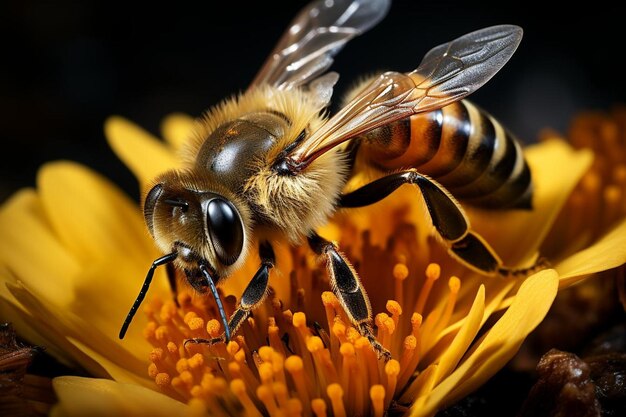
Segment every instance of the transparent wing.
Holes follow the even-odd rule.
[[[367,86],[347,105],[320,128],[287,155],[286,164],[294,171],[302,170],[323,153],[349,139],[381,126],[412,115],[437,109],[467,96],[485,84],[508,61],[521,41],[522,29],[512,25],[502,25],[487,28],[467,34],[453,41],[434,48],[428,52],[417,69],[409,73],[386,72]]]
[[[390,6],[390,0],[318,0],[309,4],[298,14],[280,40],[256,76],[251,85],[269,84],[282,89],[288,89],[305,84],[325,72],[333,62],[333,57],[349,40],[374,26],[385,16]]]
[[[448,43],[435,47],[428,52],[417,69],[410,73],[419,76],[423,77],[423,81],[415,86],[421,90],[425,90],[426,97],[433,97],[437,104],[429,109],[428,100],[421,103],[421,111],[427,111],[461,99],[479,88],[495,75],[506,63],[514,53],[522,38],[523,32],[520,27],[512,25],[500,25],[482,29],[465,35]],[[448,102],[441,105],[442,94],[447,97]]]

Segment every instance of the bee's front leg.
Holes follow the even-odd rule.
[[[338,251],[336,246],[315,233],[312,233],[308,238],[309,245],[317,254],[325,257],[328,264],[329,270],[331,287],[352,323],[354,324],[362,335],[367,338],[378,355],[387,361],[391,358],[391,354],[377,340],[373,333],[372,326],[372,312],[369,299],[359,279],[355,270],[345,257]]]
[[[270,269],[274,266],[275,258],[273,250],[271,246],[268,242],[263,242],[259,248],[259,252],[261,259],[261,265],[244,291],[234,313],[230,318],[228,323],[229,333],[233,336],[245,319],[249,316],[251,312],[263,302],[267,293]],[[218,337],[210,339],[198,338],[187,339],[184,343],[209,344],[223,343],[227,342],[225,333]]]

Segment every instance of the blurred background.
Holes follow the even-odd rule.
[[[158,136],[160,120],[170,112],[183,112],[196,116],[223,98],[246,87],[284,29],[305,1],[277,3],[255,1],[248,5],[233,1],[219,3],[207,1],[195,5],[170,1],[165,5],[63,0],[59,1],[4,1],[0,6],[0,27],[3,63],[0,67],[0,139],[3,153],[0,168],[0,202],[21,187],[34,185],[37,168],[48,160],[69,159],[87,164],[122,186],[134,198],[139,198],[134,178],[109,149],[103,135],[103,122],[111,114],[123,115]],[[503,70],[471,99],[494,115],[527,143],[536,140],[539,130],[548,127],[565,133],[572,115],[587,109],[607,110],[618,103],[626,103],[626,83],[621,62],[624,51],[623,9],[594,2],[591,8],[550,11],[524,2],[508,2],[500,8],[460,1],[406,1],[394,1],[388,17],[372,30],[351,42],[338,56],[333,69],[341,73],[337,94],[344,92],[358,76],[385,69],[412,71],[430,48],[471,31],[494,24],[511,23],[524,27],[525,35],[519,50]]]

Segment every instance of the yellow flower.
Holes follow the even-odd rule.
[[[57,377],[53,382],[59,401],[53,415],[202,415],[209,409],[212,415],[382,415],[387,408],[413,416],[431,416],[473,391],[504,366],[546,314],[559,288],[574,282],[580,277],[620,265],[626,261],[626,222],[622,214],[603,234],[574,248],[559,241],[556,219],[569,195],[593,161],[591,151],[575,150],[556,137],[526,149],[536,183],[535,208],[529,212],[488,212],[469,210],[474,228],[489,241],[508,264],[531,263],[539,251],[549,254],[554,267],[520,279],[484,278],[453,261],[432,237],[416,192],[408,187],[370,208],[338,214],[319,234],[335,241],[354,263],[373,302],[379,341],[391,351],[393,359],[386,363],[378,360],[368,344],[351,325],[329,289],[324,267],[305,248],[276,247],[278,264],[269,280],[274,292],[228,345],[183,345],[188,337],[211,337],[221,332],[213,300],[194,294],[180,284],[176,296],[170,292],[165,272],[158,269],[144,308],[146,314],[138,314],[123,342],[116,335],[151,261],[159,256],[144,225],[138,206],[104,178],[86,168],[70,162],[53,162],[40,169],[36,190],[23,190],[11,198],[0,210],[0,315],[12,321],[20,334],[33,343],[45,346],[64,363],[83,367],[95,378]],[[123,118],[110,118],[105,128],[112,147],[136,175],[143,189],[158,173],[178,165],[176,155],[192,122],[188,116],[174,115],[164,120],[163,143]],[[222,287],[229,314],[259,259],[253,259]]]

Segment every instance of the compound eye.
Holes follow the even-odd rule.
[[[242,221],[235,207],[230,203],[222,199],[213,199],[208,203],[207,212],[207,222],[209,235],[216,253],[220,261],[225,265],[232,265],[237,259],[241,253],[243,246],[244,238],[244,234]]]
[[[154,230],[153,215],[155,206],[157,201],[163,192],[163,188],[162,184],[157,184],[150,190],[146,196],[143,209],[144,217],[146,223],[151,234],[154,235]]]

